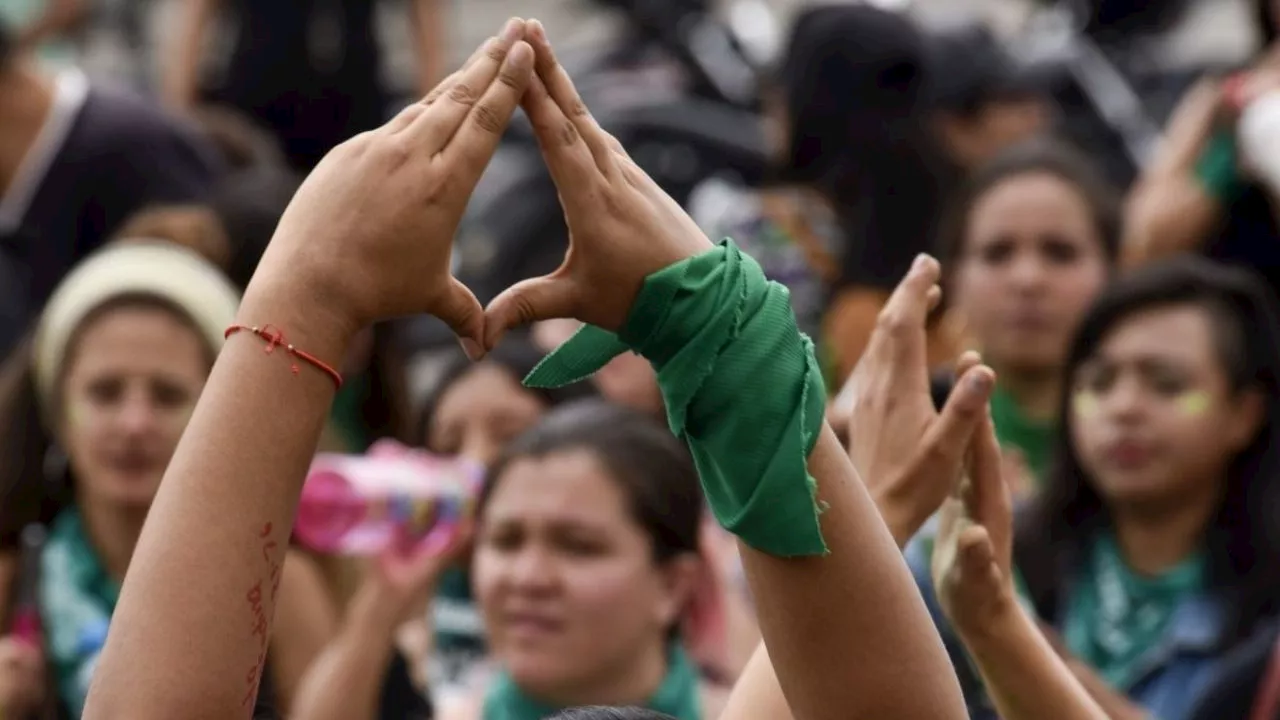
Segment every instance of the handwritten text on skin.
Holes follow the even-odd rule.
[[[269,522],[264,525],[257,538],[261,545],[261,554],[268,572],[265,579],[269,587],[269,596],[264,599],[263,588],[263,578],[259,578],[244,595],[250,611],[250,634],[258,643],[258,656],[254,664],[246,673],[246,694],[242,703],[246,707],[252,705],[256,698],[265,662],[270,632],[270,614],[269,607],[273,609],[282,574],[281,563],[273,559],[274,551],[278,548],[278,544],[272,537],[273,525]]]

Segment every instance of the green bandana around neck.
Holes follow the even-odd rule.
[[[95,665],[104,645],[110,620],[119,597],[120,586],[107,572],[90,542],[79,511],[73,506],[63,511],[55,520],[41,556],[38,599],[46,637],[46,649],[55,672],[59,697],[77,718],[82,711]]]
[[[702,716],[697,672],[684,650],[676,643],[672,647],[667,673],[659,687],[645,704],[645,708],[667,714],[678,720],[701,720]],[[521,690],[507,673],[499,672],[491,684],[484,701],[483,720],[542,720],[566,708],[558,707],[539,701]]]
[[[648,359],[656,371],[672,432],[687,443],[696,465],[708,503],[718,522],[755,549],[778,557],[813,556],[828,552],[820,530],[815,480],[807,473],[807,461],[824,423],[826,392],[812,342],[798,330],[786,287],[767,280],[758,264],[727,239],[713,249],[660,270],[646,278],[622,330],[616,334],[588,325],[546,357],[524,381],[531,387],[554,387],[585,379],[622,352],[633,351]]]
[[[1148,650],[1157,645],[1181,601],[1203,588],[1206,561],[1203,553],[1197,553],[1156,577],[1140,576],[1127,566],[1113,537],[1105,533],[1095,541],[1085,571],[1077,582],[1070,599],[1063,635],[1071,652],[1097,670],[1112,687],[1124,691],[1140,680],[1142,660]]]
[[[997,383],[990,400],[992,422],[1001,447],[1018,449],[1038,486],[1044,479],[1051,457],[1054,438],[1054,427],[1052,423],[1033,420],[1025,415],[1012,396]]]

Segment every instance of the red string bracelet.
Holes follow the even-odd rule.
[[[252,333],[266,342],[265,354],[271,354],[278,347],[283,348],[285,352],[294,358],[291,368],[291,372],[296,375],[301,371],[296,360],[301,359],[330,377],[335,384],[336,388],[342,388],[343,380],[339,372],[331,366],[313,355],[297,348],[287,342],[283,333],[280,329],[272,325],[250,327],[236,324],[228,327],[224,334],[224,340],[241,331]]]

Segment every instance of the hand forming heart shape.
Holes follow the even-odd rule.
[[[546,318],[573,317],[611,330],[621,326],[643,281],[651,272],[712,247],[692,219],[631,160],[620,144],[595,122],[554,54],[540,22],[511,19],[498,36],[489,39],[465,65],[424,98],[377,129],[355,137],[333,150],[312,172],[290,204],[246,294],[244,308],[262,303],[276,308],[282,298],[307,304],[313,319],[350,335],[377,319],[426,311],[451,325],[473,360],[492,348],[510,327]],[[451,246],[460,218],[517,105],[522,105],[533,123],[542,152],[558,189],[572,239],[563,265],[550,275],[516,284],[482,310],[472,292],[449,273]]]

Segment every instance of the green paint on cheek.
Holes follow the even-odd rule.
[[[1198,416],[1204,414],[1209,407],[1210,403],[1207,394],[1200,392],[1187,392],[1178,397],[1177,401],[1177,405],[1181,412],[1189,416]]]
[[[1073,408],[1076,415],[1082,418],[1091,418],[1097,415],[1099,407],[1099,402],[1096,394],[1088,391],[1078,391],[1073,398]]]

